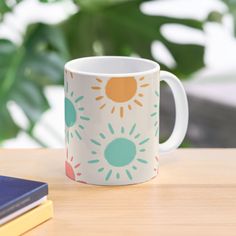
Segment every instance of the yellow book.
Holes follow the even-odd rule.
[[[0,227],[0,236],[16,236],[20,235],[33,228],[47,220],[53,217],[53,206],[52,201],[48,200],[43,203],[37,207],[16,218],[9,222],[1,226]]]

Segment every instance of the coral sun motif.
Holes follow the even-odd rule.
[[[99,109],[104,109],[105,107],[109,110],[111,114],[118,112],[120,117],[123,118],[126,111],[132,110],[133,106],[138,106],[142,107],[143,105],[141,99],[144,95],[142,90],[150,84],[145,82],[145,77],[143,77],[136,79],[133,77],[111,77],[106,84],[100,78],[96,78],[97,84],[91,87],[94,90],[98,92],[98,97],[97,95],[95,99],[100,103]]]
[[[70,159],[68,156],[68,151],[67,149],[66,157],[65,166],[66,174],[70,179],[75,180],[77,176],[81,176],[81,174],[78,169],[80,167],[80,163],[76,163],[76,164],[73,163],[74,159],[74,158],[72,155]]]

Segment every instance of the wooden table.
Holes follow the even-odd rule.
[[[59,236],[82,235],[107,235],[111,236],[122,235],[128,236],[135,235],[151,235],[160,236],[164,235],[197,236],[207,235],[222,236],[236,235],[236,149],[183,149],[160,157],[160,173],[158,177],[146,183],[138,185],[118,187],[99,187],[74,182],[64,176],[64,150],[48,150],[37,149],[35,150],[0,150],[0,174],[44,181],[49,182],[50,199],[54,201],[55,213],[54,218],[30,231],[26,235],[48,236],[53,235]]]

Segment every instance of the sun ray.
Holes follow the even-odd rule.
[[[141,163],[147,164],[148,162],[146,160],[142,159],[141,160],[140,158],[136,160],[139,161]]]
[[[80,107],[79,109],[78,107],[78,110],[83,111],[84,109],[84,107]]]
[[[98,78],[95,79],[100,83],[102,83],[102,80]]]
[[[155,90],[155,95],[158,96],[159,96],[158,92],[156,91]]]
[[[74,73],[70,72],[70,75],[73,80],[73,74]]]
[[[92,164],[90,163],[94,164],[92,163],[98,163],[100,161],[97,159],[93,159],[95,160],[89,160],[88,163]]]
[[[143,152],[147,151],[145,150],[147,149],[141,149],[138,151]]]
[[[150,116],[152,117],[156,115],[158,113],[156,112],[152,113]]]
[[[142,106],[143,106],[141,102],[135,99],[134,101],[137,105]]]
[[[74,168],[78,168],[80,165],[80,163],[79,163],[75,165]]]
[[[103,109],[106,105],[105,103],[99,107],[99,109]]]
[[[138,80],[140,81],[144,80],[145,77],[142,77]]]
[[[81,100],[85,97],[83,96],[78,96],[80,97],[76,98],[75,103],[79,102]]]
[[[70,133],[71,137],[72,139],[73,137],[73,133]]]
[[[79,176],[81,176],[81,173],[78,172],[76,175]]]
[[[82,140],[82,138],[77,130],[75,130],[76,136],[80,139],[78,140]]]
[[[138,94],[139,97],[143,97],[144,95],[141,93]]]
[[[124,108],[122,107],[120,107],[120,117],[123,118],[124,114]]]
[[[70,160],[72,162],[74,158],[73,155]]]
[[[79,125],[78,127],[83,130],[84,128],[84,126],[83,125]]]
[[[108,181],[112,173],[112,169],[111,171],[110,169],[105,178],[106,181]]]
[[[140,133],[138,134],[133,138],[138,139],[136,138],[140,137],[141,134]]]
[[[129,103],[128,108],[130,111],[132,108],[132,107]]]
[[[122,135],[125,131],[124,127],[122,125],[121,130]]]
[[[111,111],[111,113],[114,113],[115,109],[115,107],[114,105]]]
[[[111,124],[109,122],[108,126],[109,130],[111,133],[112,134],[114,134],[114,130]]]
[[[135,170],[137,170],[137,167],[133,165],[132,168]]]
[[[90,139],[90,141],[96,145],[101,146],[101,145],[102,144],[97,141],[93,139]]]
[[[72,98],[74,94],[74,93],[72,90],[71,95]]]
[[[104,170],[103,166],[102,168],[100,168],[99,167],[98,172],[102,172]]]
[[[150,139],[148,138],[145,139],[139,143],[139,145],[143,145],[145,143]]]
[[[105,139],[107,137],[102,133],[99,134],[102,139]]]
[[[158,127],[155,132],[155,136],[157,136],[158,132]]]
[[[120,174],[118,172],[116,175],[117,180],[118,179],[120,178]]]
[[[89,119],[90,121],[90,118],[85,116],[80,116],[80,119],[88,121]]]
[[[151,84],[143,84],[141,85],[139,86],[141,87],[147,87]]]
[[[129,133],[129,135],[132,135],[136,127],[136,124],[134,124],[131,129]]]
[[[91,88],[94,90],[100,90],[102,88],[98,86],[92,86]]]
[[[154,125],[155,126],[157,126],[158,121],[156,121]]]
[[[129,179],[132,180],[132,176],[130,172],[128,172],[130,171],[126,169],[126,173]]]
[[[103,99],[105,97],[103,96],[97,96],[96,99],[97,101]]]
[[[95,155],[96,154],[98,153],[95,151],[90,152]]]

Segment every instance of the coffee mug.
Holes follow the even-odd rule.
[[[65,165],[66,175],[73,180],[84,183],[100,185],[124,185],[140,183],[149,180],[158,174],[158,158],[160,154],[175,149],[181,144],[186,132],[188,121],[188,107],[186,95],[182,85],[175,75],[164,71],[160,71],[160,66],[156,62],[146,59],[130,57],[110,56],[80,58],[67,62],[65,66],[65,132],[66,158]],[[170,87],[174,95],[176,114],[175,126],[171,135],[166,142],[159,144],[159,95],[160,81],[165,81]]]

